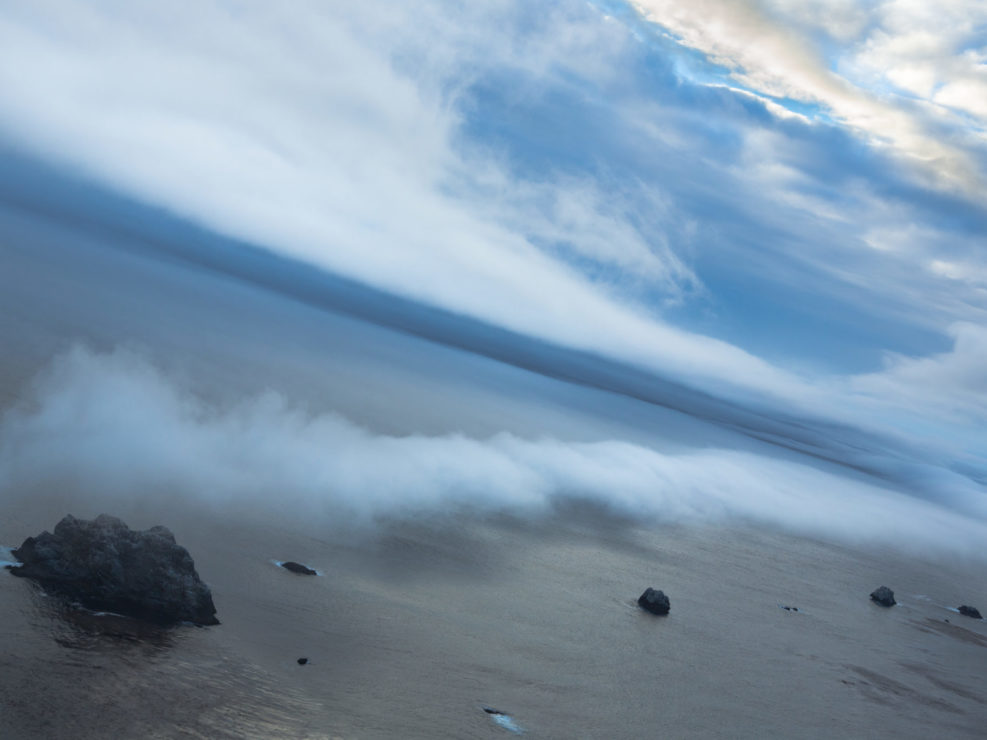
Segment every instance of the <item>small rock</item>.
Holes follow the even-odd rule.
[[[976,619],[982,619],[982,615],[977,608],[965,605],[958,607],[958,610],[961,615],[967,616]]]
[[[299,563],[291,561],[281,563],[281,567],[297,574],[304,575],[317,575],[317,571]]]
[[[637,604],[645,610],[657,615],[667,615],[670,610],[670,599],[660,590],[656,590],[650,587],[639,597]]]
[[[309,662],[308,658],[303,657],[297,659],[297,663],[300,665],[305,665]]]
[[[896,604],[893,591],[887,587],[883,585],[870,594],[870,598],[878,604],[885,607],[890,607]]]
[[[792,606],[782,605],[781,608],[787,611],[799,612],[799,608]]]

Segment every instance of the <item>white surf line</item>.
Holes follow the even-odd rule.
[[[912,594],[911,597],[922,601],[937,607],[959,614],[958,608],[938,603],[928,596],[923,594]]]
[[[106,611],[101,611],[89,609],[77,604],[77,608],[82,611],[88,612],[90,615],[100,617],[113,617],[131,620],[135,620],[135,618],[130,616],[118,613]],[[188,624],[188,622],[182,622]]]

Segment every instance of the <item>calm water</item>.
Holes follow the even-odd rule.
[[[987,582],[980,566],[909,559],[892,552],[861,552],[764,532],[715,529],[639,529],[586,511],[538,522],[454,520],[393,524],[375,538],[340,545],[298,525],[225,520],[210,513],[143,509],[122,513],[133,527],[165,522],[191,551],[204,578],[212,584],[222,626],[151,630],[127,621],[65,612],[20,579],[1,577],[0,738],[190,737],[499,738],[521,733],[531,738],[702,737],[981,737],[987,714],[987,626],[946,609],[964,602],[984,607]],[[4,545],[51,525],[61,516],[37,500],[19,506],[0,526]],[[648,584],[664,589],[672,599],[671,615],[658,619],[636,608],[633,601]],[[326,575],[301,578],[274,566],[274,559],[301,559]],[[869,591],[886,582],[902,604],[887,611],[868,602]],[[510,720],[483,712],[484,705],[506,712]]]

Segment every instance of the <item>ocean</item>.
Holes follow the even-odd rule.
[[[3,631],[0,736],[12,738],[498,738],[518,733],[532,738],[731,737],[979,737],[987,717],[985,623],[960,616],[951,608],[987,591],[983,568],[971,563],[927,560],[881,550],[850,548],[752,528],[642,526],[589,510],[560,511],[539,521],[455,516],[390,523],[365,541],[342,544],[299,524],[249,520],[238,514],[163,506],[117,511],[135,528],[166,522],[195,557],[199,572],[212,587],[221,626],[159,630],[121,619],[69,613],[20,578],[0,578]],[[0,534],[6,544],[51,525],[66,502],[40,495],[5,513]],[[658,618],[636,607],[636,598],[648,585],[663,589],[672,601],[670,615]],[[868,593],[883,583],[893,587],[899,604],[888,610],[869,601]],[[315,566],[322,575],[304,578],[279,568],[274,561],[289,558]],[[73,502],[73,514],[88,517],[95,509]],[[508,715],[510,727],[485,711],[485,706]]]

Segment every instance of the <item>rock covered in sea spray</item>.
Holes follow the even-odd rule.
[[[654,589],[650,587],[638,598],[638,605],[644,609],[654,614],[663,616],[668,614],[670,610],[670,601],[663,591]]]
[[[201,581],[187,550],[177,544],[172,533],[161,525],[142,531],[132,530],[118,518],[104,514],[91,521],[67,516],[60,521],[52,534],[46,531],[36,537],[30,537],[12,553],[23,565],[10,570],[14,575],[29,578],[39,583],[45,590],[73,600],[90,609],[117,613],[160,624],[171,624],[184,621],[202,625],[219,624],[209,587]]]
[[[882,585],[870,594],[870,599],[882,606],[886,607],[890,607],[896,604],[893,591],[887,587]]]

